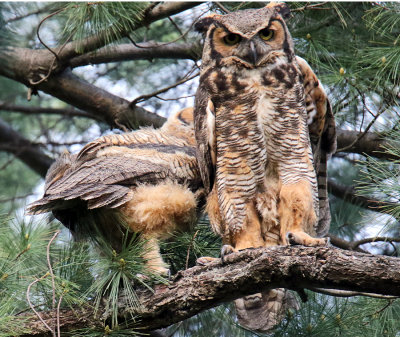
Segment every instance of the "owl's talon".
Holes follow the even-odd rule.
[[[286,237],[288,245],[298,245],[301,244],[296,241],[296,238],[294,234],[290,232],[289,231],[286,235]]]
[[[221,261],[223,265],[225,262],[225,256],[237,251],[230,245],[223,245],[221,249]]]

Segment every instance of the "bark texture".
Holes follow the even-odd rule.
[[[139,320],[130,326],[137,328],[151,330],[162,328],[190,317],[202,311],[228,301],[271,288],[282,287],[293,289],[310,288],[335,289],[400,296],[400,259],[396,258],[366,254],[329,247],[320,247],[314,248],[298,246],[275,246],[277,247],[252,249],[231,254],[225,258],[227,262],[223,265],[219,259],[206,266],[197,266],[178,273],[170,284],[156,286],[153,293],[147,290],[139,290],[138,295],[142,304],[142,309],[135,311],[125,305],[126,301],[121,297],[121,318],[126,317],[129,312],[139,315]],[[94,317],[90,307],[73,310],[62,311],[60,319],[62,330],[67,331],[84,326],[100,326],[100,320]],[[29,335],[45,334],[45,329],[40,327],[35,317],[28,321],[26,326],[36,328]],[[42,316],[50,319],[51,315],[47,313]]]

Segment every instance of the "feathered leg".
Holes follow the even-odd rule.
[[[280,192],[280,202],[278,210],[280,218],[281,238],[284,244],[299,244],[307,246],[317,246],[326,244],[327,240],[323,238],[314,238],[306,233],[313,233],[315,224],[318,220],[315,213],[310,186],[308,182],[304,180],[302,180],[297,183],[288,185],[283,185]]]

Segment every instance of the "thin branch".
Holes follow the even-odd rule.
[[[58,229],[50,240],[47,246],[46,254],[48,266],[49,268],[49,272],[51,276],[52,288],[52,307],[53,311],[55,310],[56,300],[56,295],[55,282],[55,278],[52,267],[50,257],[50,247],[52,243],[56,238],[59,234],[60,232]],[[52,331],[54,336],[56,336],[55,329],[54,327],[53,331]]]
[[[342,152],[346,151],[350,149],[355,145],[364,137],[365,137],[369,130],[374,124],[378,118],[385,110],[380,110],[374,117],[364,130],[363,132],[358,134],[357,138],[350,144],[342,148],[337,149],[336,152]]]
[[[49,276],[49,273],[47,273],[40,278],[35,280],[29,284],[27,289],[26,296],[28,303],[31,309],[39,319],[42,323],[49,331],[53,333],[53,331],[50,327],[42,317],[40,313],[36,311],[35,307],[32,304],[30,300],[30,290],[33,285],[39,282],[48,276]]]
[[[226,7],[222,5],[222,3],[215,1],[213,3],[226,14],[230,13],[231,11],[226,8]]]
[[[369,243],[380,242],[400,242],[400,238],[398,237],[381,237],[377,236],[379,237],[374,237],[366,238],[356,241],[352,242],[352,247],[355,248],[356,248],[361,245]]]
[[[60,309],[63,297],[63,294],[61,294],[58,302],[57,309],[57,313],[56,317],[57,321],[57,337],[61,337],[61,333],[60,320]]]
[[[85,53],[93,51],[105,46],[110,43],[120,38],[121,36],[128,35],[128,32],[120,32],[117,36],[111,31],[104,31],[82,40],[71,42],[67,44],[62,52],[58,54],[62,61],[69,60],[79,55],[79,50],[84,50]],[[201,4],[203,2],[165,2],[152,7],[150,10],[146,11],[144,17],[131,28],[130,32],[142,27],[150,24],[153,22],[181,12]]]
[[[134,99],[130,104],[131,108],[132,107],[136,106],[136,104],[142,102],[167,91],[180,85],[195,78],[195,77],[199,76],[199,72],[189,77],[184,78],[169,86],[161,89],[149,94],[143,95],[140,96]]]
[[[381,299],[388,299],[388,300],[400,298],[398,296],[382,295],[378,294],[361,292],[332,289],[325,289],[310,287],[309,291],[310,290],[323,294],[331,296],[340,297],[347,297],[362,296]]]

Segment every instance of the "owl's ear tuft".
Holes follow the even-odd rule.
[[[287,5],[286,3],[282,3],[272,2],[268,5],[266,6],[269,8],[274,8],[277,14],[281,15],[283,17],[281,18],[287,19],[290,15],[290,9]]]
[[[196,22],[194,26],[195,31],[196,31],[203,34],[207,32],[211,24],[215,22],[215,15],[211,15],[203,18]]]

